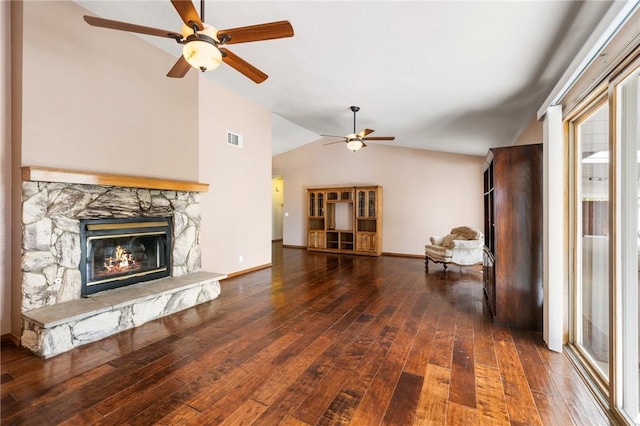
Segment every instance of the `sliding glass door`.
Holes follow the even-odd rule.
[[[571,257],[572,261],[569,347],[576,360],[583,366],[591,384],[608,403],[611,410],[618,419],[629,424],[640,424],[640,223],[640,59],[626,71],[622,70],[594,96],[594,101],[577,111],[568,122],[572,170],[571,177]]]
[[[620,184],[616,194],[616,233],[619,237],[616,242],[617,268],[614,278],[614,287],[616,314],[614,320],[616,361],[614,390],[617,407],[636,422],[640,423],[640,368],[639,350],[640,340],[639,327],[640,319],[638,308],[640,304],[640,293],[638,289],[640,270],[638,261],[640,240],[640,194],[638,181],[639,175],[639,155],[640,107],[639,80],[640,74],[637,69],[615,86],[614,101],[617,119],[614,143],[617,160],[613,163],[616,176],[615,182]]]
[[[609,145],[608,104],[603,103],[588,111],[584,115],[575,125],[576,149],[579,160],[576,164],[577,219],[575,223],[576,245],[576,253],[575,322],[575,343],[588,363],[602,383],[608,383],[609,365],[609,241]]]

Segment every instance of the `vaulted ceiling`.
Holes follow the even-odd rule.
[[[287,19],[296,31],[293,38],[232,45],[228,48],[270,76],[264,83],[257,85],[225,64],[203,75],[275,113],[273,129],[274,154],[320,139],[320,134],[345,135],[353,131],[353,114],[348,107],[355,104],[361,108],[357,116],[357,130],[368,128],[377,130],[372,136],[396,136],[393,145],[483,156],[489,147],[511,145],[531,120],[564,71],[612,4],[607,1],[313,1],[206,1],[204,21],[220,29],[237,27]],[[180,31],[181,20],[169,0],[141,1],[76,1],[97,16],[175,31]],[[182,47],[169,39],[142,36],[150,42],[178,57]],[[166,74],[174,63],[167,63],[167,67],[156,72]],[[86,31],[107,31],[88,26]]]

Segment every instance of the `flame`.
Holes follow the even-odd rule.
[[[133,259],[133,255],[129,252],[122,246],[118,245],[115,249],[115,256],[110,256],[105,259],[104,265],[107,271],[111,272],[120,271],[124,271],[132,267],[135,263]]]

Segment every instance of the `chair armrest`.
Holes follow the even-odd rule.
[[[444,236],[433,236],[431,237],[430,238],[431,244],[436,245],[442,245],[444,238]]]

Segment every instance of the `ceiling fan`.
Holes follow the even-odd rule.
[[[355,152],[360,149],[367,146],[363,141],[392,141],[396,138],[392,136],[369,137],[368,135],[374,132],[374,130],[366,128],[356,134],[356,113],[361,109],[357,106],[351,106],[350,108],[353,113],[354,117],[353,133],[345,136],[323,135],[320,136],[326,137],[339,138],[344,139],[347,145],[347,148]],[[342,142],[342,140],[325,144],[328,145]]]
[[[191,0],[170,0],[184,23],[181,32],[176,32],[84,15],[84,21],[93,26],[174,39],[178,43],[184,45],[183,53],[168,73],[167,77],[182,78],[193,67],[199,69],[203,72],[214,69],[223,62],[235,69],[256,83],[261,83],[268,78],[266,74],[222,46],[229,44],[251,42],[290,37],[294,35],[293,29],[289,21],[280,21],[230,29],[218,30],[204,22],[204,0],[201,0],[201,14],[198,14]]]

